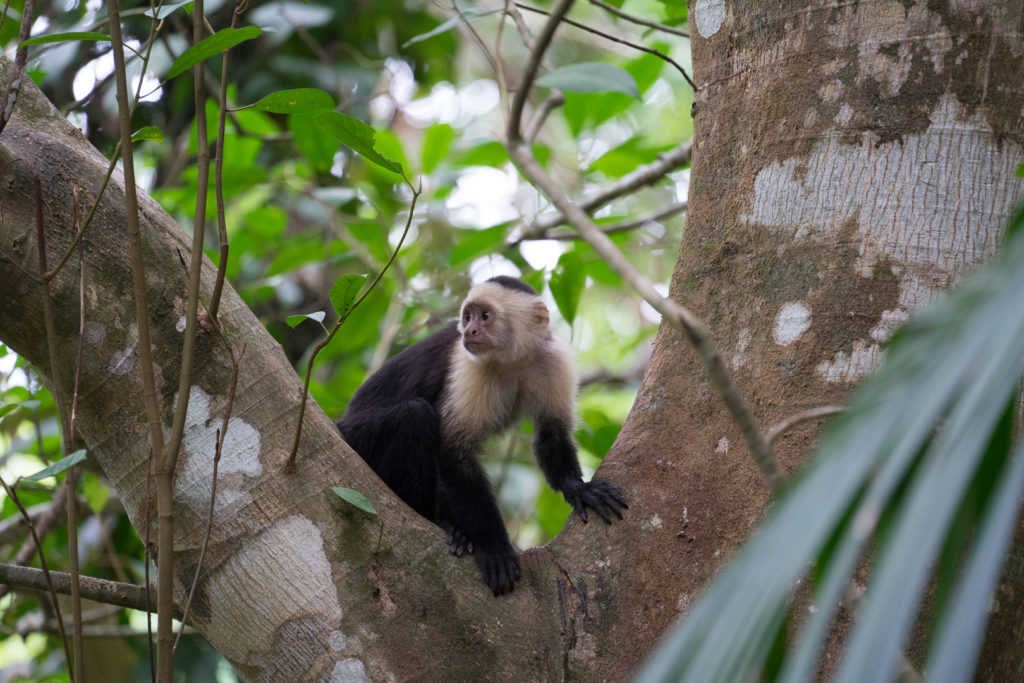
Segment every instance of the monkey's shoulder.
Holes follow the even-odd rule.
[[[412,398],[422,398],[436,406],[447,381],[453,349],[459,338],[458,330],[453,323],[408,347],[385,362],[357,391],[349,405],[350,410],[354,407],[385,404]]]

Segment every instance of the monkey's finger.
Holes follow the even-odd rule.
[[[608,515],[602,500],[600,497],[595,497],[591,505],[598,513],[607,524],[611,524],[611,520]]]
[[[613,483],[602,480],[598,483],[602,484],[601,490],[605,497],[611,499],[621,508],[629,508],[624,499],[624,495],[619,487]]]
[[[626,507],[623,501],[622,501],[610,496],[605,498],[604,503],[613,514],[615,514],[618,519],[622,520],[623,516],[620,510],[625,507]]]
[[[585,525],[588,521],[588,517],[585,505],[582,501],[578,503],[574,503],[573,507],[582,520]]]

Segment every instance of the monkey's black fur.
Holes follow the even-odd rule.
[[[367,380],[354,395],[338,425],[346,441],[397,495],[424,517],[447,530],[450,550],[455,554],[473,553],[484,579],[496,596],[511,590],[520,575],[519,564],[483,469],[475,458],[479,440],[448,437],[441,419],[455,355],[464,353],[459,326],[452,324],[395,355]],[[583,482],[571,430],[571,419],[541,414],[535,416],[534,448],[540,467],[551,485],[562,492],[584,521],[588,505],[610,522],[607,510],[621,518],[620,510],[627,507],[617,486],[605,481]],[[537,296],[532,287],[515,278],[501,276],[489,280],[518,295]],[[545,312],[544,331],[547,335]]]

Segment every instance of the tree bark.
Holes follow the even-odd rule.
[[[1013,172],[1024,157],[1024,48],[1021,4],[992,1],[938,7],[925,2],[797,3],[731,2],[708,0],[689,5],[696,96],[694,106],[695,140],[687,222],[670,294],[708,324],[763,430],[799,411],[844,401],[849,388],[882,361],[881,344],[898,325],[994,252],[1012,206],[1024,193],[1024,181]],[[645,541],[629,562],[638,570],[617,576],[614,616],[591,627],[607,636],[600,663],[582,679],[621,679],[644,659],[647,648],[685,609],[763,517],[770,492],[688,345],[663,325],[634,408],[605,464],[612,479],[632,481],[630,520]],[[808,421],[785,433],[775,444],[776,455],[789,473],[802,463],[821,426]],[[1021,612],[996,613],[992,630],[1018,628]],[[1022,594],[1019,572],[1006,597]],[[1016,678],[1007,666],[993,680]],[[1019,668],[1020,649],[1009,648]]]

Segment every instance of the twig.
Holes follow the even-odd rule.
[[[525,135],[525,139],[528,144],[532,145],[538,136],[547,118],[554,109],[565,104],[566,99],[564,95],[561,91],[554,91],[550,96],[546,98],[537,112],[532,119]]]
[[[59,362],[59,357],[50,283],[46,276],[46,254],[41,181],[35,176],[34,183],[37,246],[39,254],[39,270],[43,280],[43,315],[46,334],[53,397],[61,410],[67,405],[67,395],[64,389]],[[77,472],[73,466],[65,474],[65,492],[67,497],[68,545],[71,578],[72,618],[74,626],[72,633],[74,659],[69,663],[72,667],[72,679],[82,681],[84,676],[83,656],[84,646],[81,635],[81,601],[79,593],[79,572],[77,530],[77,510],[74,501],[77,479]],[[70,419],[61,421],[62,456],[68,455],[71,442]]]
[[[682,74],[684,78],[694,91],[698,90],[696,85],[683,67],[670,57],[659,51],[612,35],[567,18],[560,19],[567,24],[611,41],[657,57],[671,65]],[[517,2],[517,7],[532,12],[548,16],[548,11]]]
[[[521,122],[526,101],[530,90],[536,78],[541,62],[559,24],[571,7],[573,0],[559,0],[551,11],[549,19],[545,24],[539,37],[531,50],[529,59],[521,82],[514,95],[507,125],[506,138],[511,141],[519,141],[521,137]]]
[[[90,601],[143,611],[147,609],[146,586],[83,576],[81,580],[81,592],[83,598]],[[55,594],[70,595],[70,577],[67,573],[55,571],[47,571],[12,564],[0,563],[0,582],[22,590],[48,590],[46,574],[50,577]],[[175,619],[183,616],[180,611],[175,611]]]
[[[67,499],[64,489],[67,485],[66,479],[61,485],[62,489],[55,492],[54,496],[48,508],[43,514],[39,515],[32,527],[34,531],[26,542],[19,548],[13,563],[17,565],[25,565],[36,552],[38,548],[37,543],[39,538],[44,538],[56,527],[64,512]],[[6,596],[9,591],[9,586],[0,583],[0,598]]]
[[[12,545],[28,536],[28,529],[24,524],[24,520],[17,516],[11,516],[0,520],[0,547]],[[48,514],[51,507],[51,502],[44,502],[28,508],[28,512],[38,526],[41,519]]]
[[[689,38],[689,33],[672,27],[628,14],[613,6],[600,0],[588,0],[591,4],[605,10],[610,13],[632,23],[679,36]]]
[[[457,13],[461,20],[460,24],[469,33],[471,38],[477,45],[490,65],[492,70],[503,79],[504,71],[499,66],[497,62],[476,30],[454,0],[451,5],[453,11]]]
[[[688,202],[682,202],[658,210],[644,217],[607,226],[602,227],[601,231],[607,235],[633,230],[652,222],[657,222],[687,210]],[[533,231],[528,234],[523,233],[507,245],[514,246],[524,241],[537,240],[555,240],[564,241],[582,239],[578,233],[563,233],[551,234],[548,229],[538,234]]]
[[[225,279],[229,252],[229,245],[226,224],[226,215],[223,191],[223,166],[227,111],[227,94],[229,50],[223,52],[220,82],[218,131],[215,156],[215,187],[220,257],[214,286],[208,311],[211,321],[216,322]],[[232,16],[231,28],[235,28],[239,17],[248,7],[249,0],[238,0]]]
[[[77,402],[79,395],[80,378],[84,352],[85,326],[85,281],[84,242],[79,242],[79,319],[78,346],[70,410],[69,446],[74,442],[77,413]],[[77,226],[79,222],[79,204],[77,187],[73,195],[73,224]]]
[[[65,629],[51,574],[48,568],[42,548],[41,542],[31,518],[13,489],[0,476],[0,484],[17,508],[28,526],[38,553],[45,589],[49,591],[52,602],[52,606],[59,623],[59,628],[69,673],[73,672],[71,655],[69,648]],[[72,683],[76,679],[72,678]]]
[[[161,414],[154,378],[144,259],[142,249],[138,202],[135,180],[127,81],[119,12],[117,0],[107,0],[107,12],[110,19],[110,30],[115,67],[115,76],[125,191],[125,203],[138,334],[137,349],[143,388],[143,399],[147,415],[153,456],[157,465],[158,546],[165,551],[159,553],[158,560],[161,579],[158,585],[158,641],[164,642],[164,647],[157,650],[169,652],[172,622],[170,612],[173,604],[173,471],[168,468],[165,456]],[[157,673],[161,680],[169,681],[173,679],[172,662],[158,656]],[[201,12],[201,1],[194,7],[194,12]]]
[[[80,242],[86,229],[90,225],[108,186],[110,179],[120,157],[121,143],[120,138],[115,145],[106,173],[95,200],[84,221],[79,224],[76,218],[76,223],[79,227],[74,238],[57,264],[51,271],[47,272],[46,277],[51,279],[61,270]],[[157,22],[154,18],[150,23],[150,35],[147,42],[140,73],[144,75],[148,66],[155,38]],[[130,109],[129,120],[130,120],[140,100],[140,93],[144,79],[140,77]],[[139,8],[121,13],[121,16],[142,14],[151,10],[147,8]],[[105,24],[109,23],[109,16],[97,22],[88,31]],[[162,0],[156,4],[162,7]]]
[[[363,292],[346,313],[337,320],[328,335],[317,344],[314,348],[308,360],[302,393],[300,401],[298,419],[292,448],[284,466],[286,471],[294,467],[301,436],[304,414],[308,397],[308,390],[314,362],[318,354],[327,346],[344,323],[362,302],[375,288],[396,258],[408,234],[412,221],[417,201],[423,187],[418,187],[414,189],[405,226],[399,241],[388,260],[370,285]]]
[[[579,201],[576,206],[585,212],[590,213],[616,199],[663,179],[666,174],[690,163],[693,140],[687,140],[676,147],[659,155],[655,161],[640,167],[616,181],[603,187],[596,193]],[[565,215],[561,212],[536,219],[531,225],[523,227],[519,239],[531,239],[534,235],[566,223]]]
[[[151,448],[147,456],[146,479],[144,553],[144,577],[145,583],[144,592],[146,619],[148,639],[148,654],[152,682],[156,683],[156,661],[152,628],[152,610],[150,568],[151,561],[150,544],[151,515],[152,501],[150,484],[152,475],[151,468],[153,456]]]
[[[773,425],[768,431],[766,438],[770,445],[774,445],[775,441],[784,433],[798,424],[803,422],[817,419],[840,413],[844,410],[844,406],[829,405],[806,410],[795,414]]]
[[[23,43],[29,38],[34,14],[34,0],[25,0],[23,8],[19,34],[19,45],[16,52],[12,79],[4,95],[3,101],[0,105],[0,132],[1,134],[13,114],[13,110],[24,78],[24,68],[27,61],[27,54],[28,48]]]

